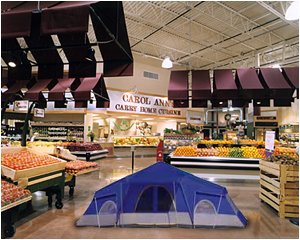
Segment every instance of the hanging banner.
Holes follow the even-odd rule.
[[[28,109],[29,101],[27,100],[17,100],[16,102],[15,100],[13,107],[13,111],[28,111]]]
[[[173,101],[169,101],[166,97],[159,97],[137,94],[133,93],[123,92],[108,90],[110,101],[110,108],[107,108],[108,111],[128,113],[147,114],[162,116],[173,116],[182,117],[182,110],[177,109],[173,108]]]
[[[38,108],[34,108],[33,113],[34,111],[34,117],[44,118],[44,116],[45,110],[43,109]]]

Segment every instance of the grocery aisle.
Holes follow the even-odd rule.
[[[16,223],[17,229],[14,238],[151,238],[234,238],[298,238],[298,226],[293,225],[286,219],[280,219],[272,209],[265,204],[260,202],[258,195],[259,186],[258,181],[252,180],[221,180],[220,184],[227,187],[230,196],[239,209],[241,210],[248,219],[249,223],[245,229],[194,229],[172,228],[130,228],[130,232],[127,228],[117,228],[76,227],[75,222],[84,212],[90,202],[94,192],[112,182],[131,173],[131,158],[108,158],[97,161],[100,165],[100,172],[95,172],[80,176],[78,178],[73,199],[68,198],[68,189],[65,187],[65,193],[64,206],[62,210],[54,208],[48,210],[46,197],[40,192],[33,194],[33,204],[34,212],[27,217],[21,220]],[[136,158],[135,165],[137,171],[148,166],[155,162],[155,158]],[[200,169],[189,169],[184,170],[200,173]],[[208,173],[209,169],[204,171]]]

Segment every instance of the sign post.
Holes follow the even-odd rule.
[[[135,146],[131,146],[132,158],[132,174],[134,171],[134,158],[135,150]]]

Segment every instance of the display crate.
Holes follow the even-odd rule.
[[[58,162],[52,164],[34,167],[35,168],[31,168],[20,170],[15,170],[5,166],[1,166],[1,175],[11,179],[11,180],[16,181],[23,178],[29,178],[57,171],[61,171],[65,169],[66,161],[61,160],[61,159],[51,156],[49,157],[54,158],[59,161]],[[14,153],[20,151],[21,151],[26,148],[22,147],[9,147],[7,148],[3,148],[1,149],[2,153]],[[28,152],[29,151],[35,154],[40,155],[45,155],[45,153],[39,152],[32,149],[27,148]]]
[[[260,199],[266,203],[277,211],[280,218],[295,218],[299,216],[299,166],[279,164],[262,160],[260,163],[260,193],[259,195]]]

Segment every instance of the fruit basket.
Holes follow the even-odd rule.
[[[1,175],[11,179],[11,180],[16,181],[22,178],[27,178],[44,174],[65,169],[66,161],[57,158],[25,147],[13,147],[9,148],[1,148]]]

